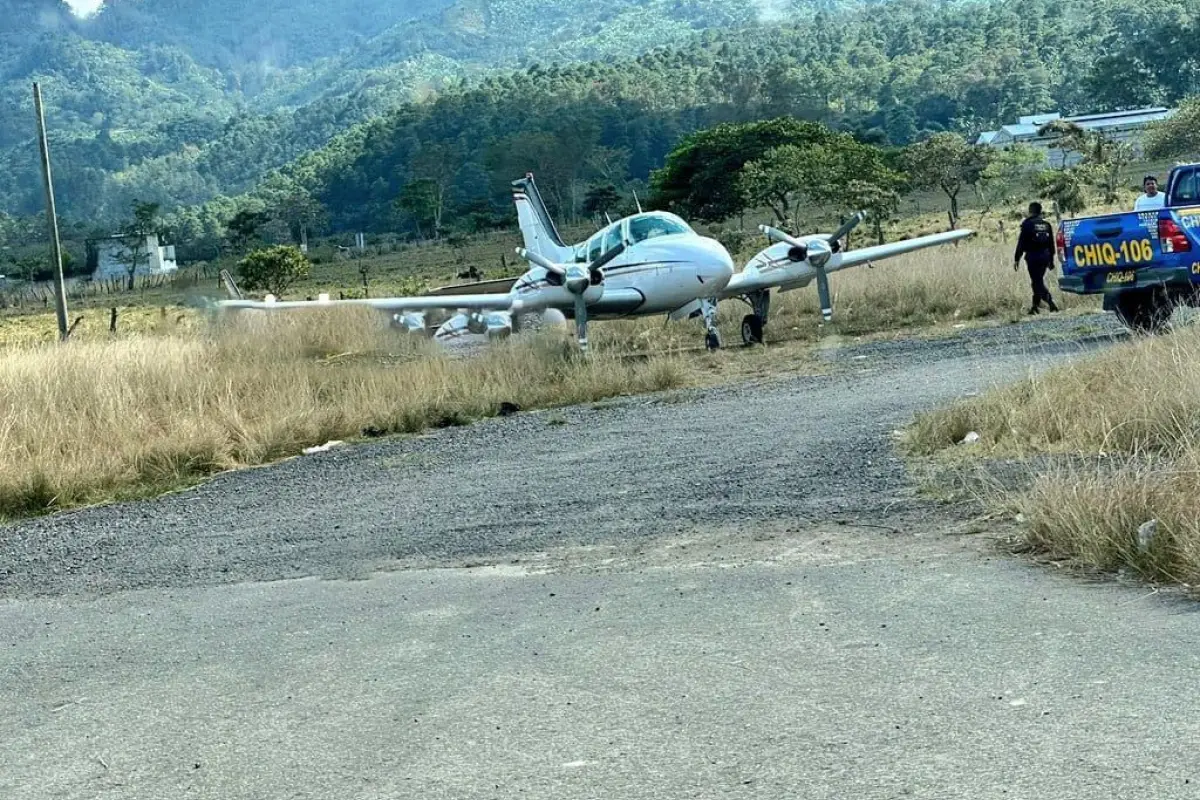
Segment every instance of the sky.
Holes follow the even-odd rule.
[[[78,16],[87,16],[98,10],[103,4],[104,0],[65,0],[73,13]]]

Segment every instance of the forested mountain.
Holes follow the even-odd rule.
[[[60,0],[0,0],[0,16],[30,20],[27,30],[6,32],[0,47],[0,139],[0,208],[25,214],[40,206],[30,93],[32,80],[43,82],[65,212],[104,220],[122,212],[135,196],[172,204],[190,204],[249,188],[265,172],[323,144],[352,125],[403,103],[444,90],[449,83],[484,70],[545,62],[635,55],[657,45],[683,42],[697,30],[755,23],[765,14],[843,0],[503,0],[349,0],[337,3],[283,0],[244,4],[239,0],[112,0],[93,18],[77,19]]]
[[[60,210],[72,217],[110,224],[126,215],[133,198],[161,201],[184,239],[216,238],[236,209],[283,203],[293,210],[322,207],[328,230],[428,229],[431,217],[478,221],[505,211],[507,181],[532,168],[558,213],[580,214],[590,189],[644,184],[683,134],[715,123],[787,115],[821,121],[881,145],[902,145],[939,129],[969,132],[1036,111],[1082,112],[1177,100],[1200,89],[1199,10],[1192,0],[504,0],[460,0],[452,4],[355,0],[309,8],[296,0],[271,0],[239,13],[233,0],[204,0],[196,13],[181,0],[117,0],[93,20],[76,20],[55,0],[0,0],[0,13],[38,19],[36,38],[0,31],[0,149],[0,209],[27,214],[42,208],[29,96],[29,79],[42,80],[47,94]],[[351,26],[313,44],[288,26],[319,32],[344,13],[378,5],[398,14],[428,11],[424,17],[385,28],[390,18],[376,16],[372,37]],[[272,62],[264,29],[290,45]],[[237,12],[254,24],[221,24]]]
[[[584,210],[589,191],[612,185],[620,192],[647,180],[685,133],[720,123],[788,115],[822,122],[881,145],[903,145],[938,130],[972,131],[1036,111],[1085,112],[1149,102],[1173,102],[1200,89],[1200,55],[1186,43],[1194,40],[1199,10],[1182,0],[1127,3],[1114,0],[988,0],[950,4],[921,0],[895,0],[882,15],[877,7],[839,12],[816,11],[783,25],[704,34],[687,46],[663,48],[634,59],[562,67],[540,66],[487,78],[474,87],[447,91],[431,102],[403,106],[291,164],[253,196],[180,212],[175,221],[187,238],[214,236],[235,207],[278,204],[279,197],[309,196],[325,208],[331,230],[427,230],[436,217],[485,224],[490,214],[507,212],[507,182],[532,169],[554,211],[568,218]],[[1166,70],[1163,55],[1170,52],[1172,69]]]
[[[322,58],[335,56],[348,48],[360,45],[394,25],[443,10],[454,0],[253,0],[107,0],[101,12],[79,26],[89,37],[130,49],[140,49],[149,44],[172,47],[188,53],[193,59],[208,66],[238,70],[249,64],[283,68],[305,65]]]

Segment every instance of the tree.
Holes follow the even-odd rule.
[[[585,214],[592,216],[606,212],[619,203],[621,199],[616,187],[610,183],[605,185],[591,187],[585,195],[582,209]]]
[[[414,219],[418,236],[425,238],[425,229],[436,236],[440,220],[438,187],[433,181],[421,179],[411,181],[405,185],[394,204],[397,210],[408,213]]]
[[[120,227],[121,241],[120,260],[126,265],[128,274],[127,289],[131,291],[135,288],[135,276],[141,265],[149,262],[148,237],[159,234],[160,230],[158,215],[160,207],[159,203],[142,202],[135,199],[132,203],[132,218]]]
[[[900,194],[894,187],[894,182],[887,181],[879,182],[868,180],[851,180],[846,184],[844,196],[848,205],[853,207],[853,211],[863,210],[867,212],[877,243],[881,245],[885,243],[883,226],[899,208]]]
[[[667,156],[663,167],[652,174],[650,205],[674,211],[682,216],[713,222],[721,222],[739,214],[749,205],[747,180],[740,177],[746,163],[762,160],[768,152],[786,146],[801,147],[828,143],[835,134],[824,125],[782,117],[768,121],[745,123],[727,123],[689,135]],[[791,158],[795,153],[781,150],[774,158]]]
[[[1087,208],[1088,202],[1087,188],[1089,183],[1086,169],[1073,168],[1045,170],[1038,175],[1036,183],[1040,195],[1049,198],[1053,202],[1055,216],[1061,222],[1064,213],[1076,214]]]
[[[296,246],[278,245],[272,247],[260,249],[249,254],[238,263],[239,280],[244,287],[252,291],[262,290],[279,297],[297,281],[308,277],[311,266],[309,260]]]
[[[1100,188],[1105,202],[1112,203],[1118,199],[1122,171],[1135,160],[1133,150],[1129,144],[1112,139],[1102,133],[1085,129],[1074,123],[1056,120],[1042,127],[1038,133],[1043,136],[1056,134],[1060,137],[1058,149],[1062,152],[1063,167],[1067,168],[1069,159],[1073,156],[1079,160],[1073,166],[1076,172],[1075,179],[1090,183]]]
[[[875,147],[859,143],[850,134],[836,134],[823,144],[801,146],[787,145],[769,150],[762,158],[746,163],[738,178],[738,183],[748,207],[765,205],[771,208],[781,225],[797,227],[792,213],[798,202],[806,200],[814,205],[831,206],[838,212],[851,213],[870,204],[867,210],[887,217],[898,202],[896,190],[901,177],[885,166],[882,151]]]
[[[761,158],[746,163],[737,177],[737,193],[744,198],[744,208],[766,206],[771,209],[780,225],[787,227],[796,225],[792,212],[793,204],[804,198],[819,204],[826,198],[828,186],[827,173],[823,174],[822,168],[828,160],[828,152],[822,146],[805,146],[785,145],[767,151]]]
[[[262,211],[252,211],[247,208],[237,212],[231,220],[226,224],[226,238],[231,248],[235,254],[241,254],[247,251],[254,240],[258,238],[260,229],[270,220],[270,216]]]
[[[406,185],[405,190],[414,184],[419,184],[424,198],[424,204],[434,237],[439,239],[443,228],[442,221],[447,204],[447,197],[461,163],[461,151],[457,146],[450,144],[427,144],[422,147],[413,160],[412,167],[413,179]]]
[[[258,193],[265,202],[269,216],[287,225],[289,233],[293,241],[304,242],[310,232],[323,226],[328,220],[328,215],[324,206],[308,189],[293,179],[275,173],[263,184]]]
[[[1200,95],[1195,95],[1182,102],[1173,116],[1166,120],[1155,123],[1149,127],[1145,137],[1145,150],[1148,157],[1158,159],[1177,158],[1200,159]]]
[[[952,225],[957,226],[959,216],[958,197],[964,187],[977,185],[988,165],[990,152],[982,146],[968,144],[962,136],[949,132],[942,132],[907,147],[905,153],[905,167],[910,175],[914,187],[921,189],[941,189],[949,199]]]
[[[1022,195],[1033,189],[1033,183],[1039,167],[1045,160],[1044,154],[1035,148],[1024,144],[1015,144],[998,151],[994,154],[976,186],[976,192],[982,204],[980,218],[997,207],[1011,205]]]

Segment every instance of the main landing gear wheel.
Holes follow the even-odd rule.
[[[761,317],[755,314],[749,314],[744,317],[742,322],[741,331],[743,343],[748,346],[755,344],[761,344],[763,341],[763,322]]]
[[[719,349],[721,345],[719,335],[716,331],[711,331],[706,334],[705,340],[706,348],[711,351]]]

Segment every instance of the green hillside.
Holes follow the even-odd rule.
[[[258,65],[282,68],[301,66],[323,58],[332,57],[371,38],[392,25],[438,12],[451,4],[450,0],[260,0],[107,0],[102,13],[78,26],[88,37],[131,49],[139,49],[149,44],[166,45],[183,51],[199,62],[224,69]]]
[[[486,225],[490,215],[506,213],[508,181],[532,169],[555,212],[569,220],[584,212],[589,191],[611,184],[629,200],[629,189],[645,183],[684,134],[716,123],[787,115],[824,122],[877,144],[899,146],[940,130],[971,131],[1035,111],[1085,112],[1149,102],[1172,102],[1199,90],[1198,54],[1184,45],[1196,28],[1198,11],[1179,0],[1156,0],[1150,4],[1104,0],[998,0],[939,4],[930,0],[896,0],[883,15],[876,6],[835,12],[813,11],[784,25],[704,32],[686,46],[662,48],[637,58],[563,66],[539,66],[486,78],[473,87],[445,92],[432,102],[405,105],[289,165],[270,191],[178,214],[179,232],[192,239],[218,235],[220,219],[236,207],[271,201],[270,194],[291,181],[326,207],[330,230],[428,230],[431,215]],[[1161,69],[1161,57],[1140,63],[1155,52],[1172,52],[1174,70]]]
[[[236,208],[302,189],[324,205],[329,230],[418,230],[412,193],[436,183],[440,215],[486,220],[504,209],[507,180],[535,168],[551,203],[568,216],[582,212],[588,190],[610,184],[623,192],[645,181],[684,134],[723,121],[788,115],[825,122],[879,144],[902,145],[935,130],[975,131],[1035,111],[1081,112],[1174,101],[1200,89],[1197,7],[1186,0],[659,0],[460,0],[454,3],[356,0],[330,5],[274,0],[244,10],[232,0],[207,0],[197,8],[177,0],[115,0],[93,20],[74,20],[57,0],[0,0],[0,13],[35,21],[27,35],[0,31],[0,208],[22,216],[41,210],[29,82],[45,84],[60,211],[72,219],[110,226],[125,216],[134,198],[160,202],[188,237],[215,237]],[[254,187],[277,168],[285,173],[262,192]]]
[[[114,218],[136,197],[155,199],[171,207],[247,190],[262,174],[328,142],[335,134],[398,105],[445,90],[449,82],[495,68],[518,68],[533,61],[624,57],[660,45],[686,41],[696,30],[754,23],[757,7],[734,0],[484,0],[387,2],[361,0],[331,5],[277,0],[242,9],[234,0],[209,0],[198,7],[175,0],[113,0],[92,20],[75,20],[54,0],[0,0],[0,12],[24,13],[31,2],[47,22],[37,28],[35,38],[15,37],[3,46],[0,101],[9,113],[0,117],[0,208],[15,213],[33,213],[40,205],[36,160],[30,158],[32,127],[30,82],[43,81],[66,213],[101,220]]]

